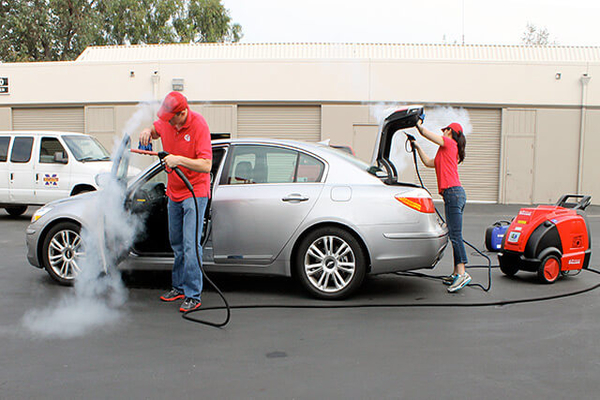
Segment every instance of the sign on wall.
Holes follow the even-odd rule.
[[[8,82],[9,82],[7,77],[0,77],[0,94],[9,94],[9,86]]]

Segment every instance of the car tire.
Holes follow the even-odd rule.
[[[295,259],[295,273],[302,286],[313,296],[321,299],[338,300],[348,297],[359,288],[365,277],[367,266],[366,256],[362,247],[356,238],[346,230],[335,227],[324,227],[311,232],[303,238],[298,248]]]
[[[5,209],[6,211],[9,215],[14,217],[19,216],[23,214],[27,211],[28,207],[29,206],[12,206],[10,207],[6,207]]]
[[[541,262],[537,272],[538,280],[543,283],[548,284],[554,283],[560,276],[561,268],[561,262],[559,257],[553,254],[544,257],[544,258]]]
[[[501,272],[507,276],[511,277],[515,275],[519,270],[516,260],[510,258],[498,257],[499,263],[499,265]]]
[[[42,248],[42,264],[44,268],[53,279],[62,285],[68,286],[73,284],[75,278],[80,270],[79,264],[80,258],[84,253],[83,245],[80,234],[80,226],[73,222],[64,221],[57,224],[50,229],[44,237]]]

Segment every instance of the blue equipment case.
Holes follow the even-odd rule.
[[[510,221],[497,221],[491,226],[486,229],[485,237],[485,241],[486,249],[491,252],[498,252],[501,250],[504,237],[507,230],[510,225]]]

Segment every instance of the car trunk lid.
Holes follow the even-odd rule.
[[[372,161],[372,164],[384,168],[388,175],[385,183],[392,184],[398,184],[398,175],[397,170],[390,158],[391,149],[394,137],[397,132],[403,129],[415,127],[420,117],[423,113],[423,106],[406,106],[396,110],[386,117],[383,123],[377,139]]]

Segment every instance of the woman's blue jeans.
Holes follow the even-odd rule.
[[[454,263],[455,266],[461,263],[466,264],[468,261],[462,235],[463,215],[464,209],[466,202],[466,194],[463,187],[459,186],[456,186],[445,189],[442,194],[444,202],[445,208],[446,223],[448,227],[450,239],[452,244]]]
[[[203,286],[203,279],[201,270],[197,260],[195,245],[198,249],[198,256],[202,261],[202,254],[201,237],[203,229],[204,213],[208,201],[208,197],[202,197],[196,198],[192,197],[179,202],[168,200],[168,215],[170,244],[174,252],[174,263],[172,273],[172,287],[183,293],[185,297],[200,300]],[[197,203],[199,215],[196,215],[196,210],[194,204],[194,199]],[[198,242],[196,242],[196,227],[198,230]]]

